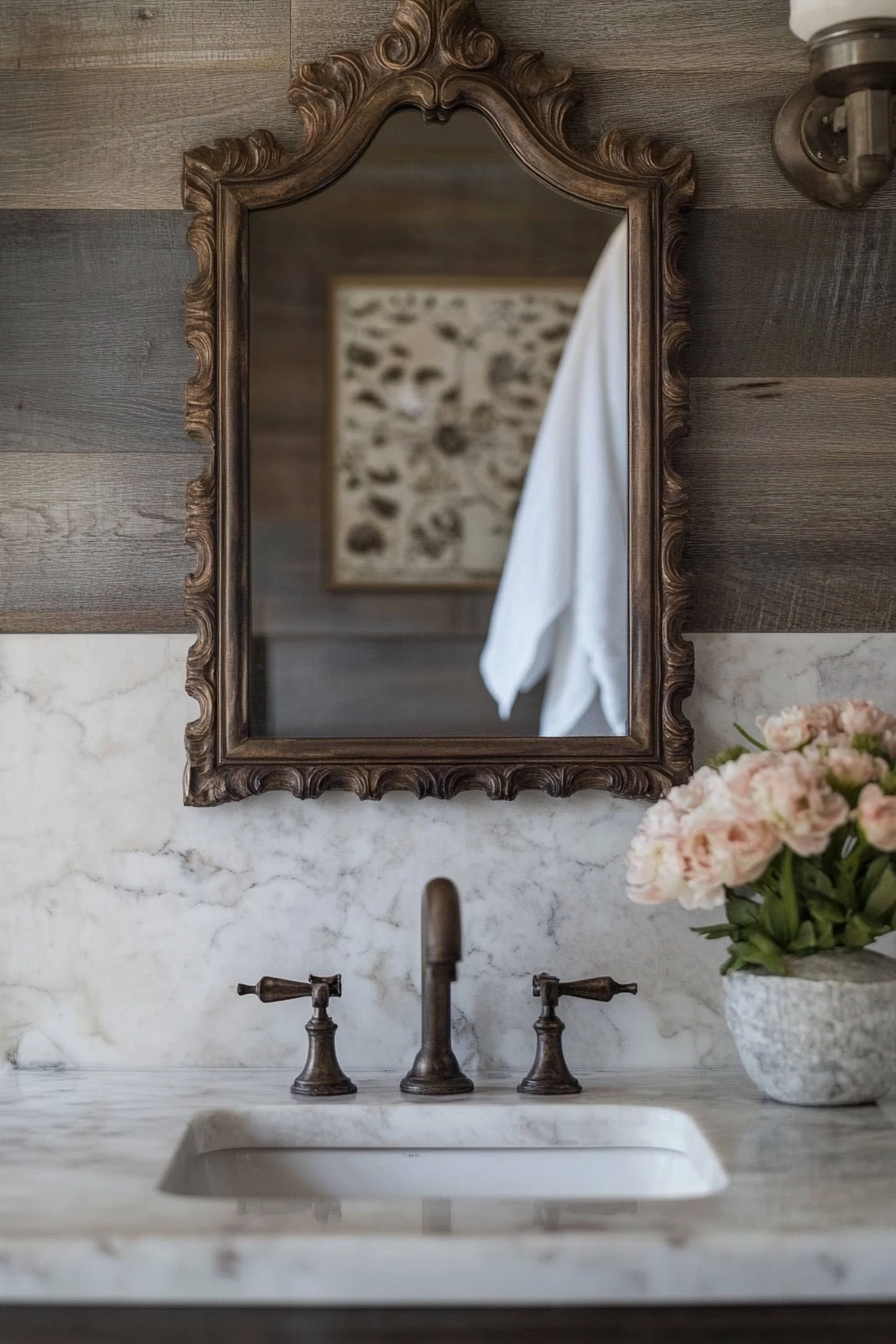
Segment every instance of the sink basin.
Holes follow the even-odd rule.
[[[661,1107],[586,1104],[512,1105],[368,1105],[358,1101],[344,1107],[272,1107],[206,1112],[194,1117],[159,1187],[170,1194],[229,1199],[341,1200],[615,1200],[693,1198],[710,1195],[728,1184],[723,1167],[695,1122],[687,1114]]]

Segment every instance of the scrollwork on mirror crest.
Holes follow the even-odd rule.
[[[693,157],[647,136],[610,130],[589,150],[575,149],[568,135],[568,115],[582,99],[570,67],[546,67],[540,51],[509,52],[483,24],[473,0],[399,0],[390,25],[369,51],[335,53],[325,60],[301,65],[288,88],[289,101],[303,123],[304,137],[297,151],[285,151],[270,132],[259,130],[243,139],[225,138],[184,155],[183,203],[195,213],[187,239],[197,258],[197,274],[186,295],[186,340],[197,356],[197,370],[186,386],[186,433],[212,449],[205,471],[187,487],[187,540],[197,553],[196,567],[184,585],[186,612],[196,624],[197,638],[188,656],[187,691],[199,704],[199,716],[187,726],[186,802],[206,806],[272,790],[288,790],[300,798],[313,798],[330,789],[346,789],[373,800],[396,788],[443,799],[474,788],[494,799],[511,799],[526,788],[562,797],[584,788],[601,788],[626,797],[655,797],[689,773],[693,735],[681,707],[693,684],[693,649],[680,634],[692,591],[680,564],[688,526],[687,491],[670,458],[688,429],[688,390],[680,359],[690,338],[687,284],[679,266],[685,231],[682,213],[696,190]],[[219,184],[271,179],[330,155],[358,121],[369,122],[367,139],[389,110],[414,105],[430,120],[444,120],[465,101],[459,84],[472,77],[497,94],[525,132],[573,172],[589,167],[607,179],[652,187],[656,194],[661,245],[659,286],[660,444],[659,628],[661,708],[654,759],[503,763],[437,761],[432,766],[400,761],[357,765],[334,760],[302,763],[218,761],[216,532],[217,524],[216,422],[217,219]],[[498,129],[513,149],[516,130],[512,118]],[[431,759],[439,757],[438,740],[428,739],[421,749]]]

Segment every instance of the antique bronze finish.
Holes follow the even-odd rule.
[[[309,1038],[308,1054],[304,1068],[294,1081],[290,1089],[294,1095],[306,1097],[330,1097],[357,1093],[357,1087],[341,1070],[335,1053],[335,1034],[338,1027],[327,1012],[330,999],[341,997],[342,991],[341,975],[321,977],[310,975],[307,982],[297,982],[264,976],[255,986],[239,983],[236,992],[241,995],[253,994],[266,1003],[308,997],[312,998],[313,1014],[305,1028]]]
[[[638,994],[638,984],[619,984],[609,977],[599,977],[573,982],[560,982],[557,977],[544,973],[533,976],[533,996],[541,998],[541,1013],[534,1025],[537,1036],[536,1057],[530,1072],[518,1086],[518,1092],[537,1096],[578,1094],[584,1089],[568,1069],[563,1053],[561,1039],[565,1024],[557,1015],[556,1008],[561,995],[606,1002],[619,993]]]
[[[687,528],[687,493],[672,458],[688,427],[688,387],[681,360],[689,339],[687,287],[680,265],[686,209],[695,190],[693,157],[644,136],[613,129],[585,150],[569,136],[569,114],[580,98],[570,69],[545,67],[539,53],[510,51],[483,25],[473,0],[398,0],[392,21],[369,51],[337,53],[322,62],[300,66],[288,95],[305,133],[298,150],[285,150],[267,130],[193,149],[184,158],[183,201],[196,214],[188,234],[199,268],[186,296],[186,336],[199,364],[186,389],[186,431],[211,449],[206,471],[187,488],[187,539],[197,552],[196,568],[186,583],[186,608],[199,633],[188,658],[187,690],[199,703],[198,717],[187,726],[186,803],[205,807],[273,789],[288,789],[302,799],[340,788],[374,799],[395,788],[444,799],[471,788],[503,800],[533,787],[562,797],[583,788],[605,788],[627,797],[653,797],[690,774],[692,733],[681,707],[693,684],[693,648],[680,634],[692,587],[680,564]],[[584,203],[627,211],[630,255],[629,354],[630,716],[626,738],[277,739],[250,736],[250,663],[247,398],[247,244],[249,211],[295,202],[325,188],[350,169],[391,112],[416,107],[427,121],[444,121],[461,107],[484,115],[522,165],[548,186]]]
[[[460,908],[458,890],[449,879],[437,878],[427,883],[423,894],[421,916],[422,972],[422,1045],[410,1070],[400,1083],[400,1090],[405,1094],[437,1097],[473,1092],[474,1083],[462,1073],[451,1047],[451,984],[456,978],[456,963],[462,959]]]
[[[893,168],[896,140],[896,24],[891,20],[866,19],[832,26],[817,33],[809,45],[810,82],[795,92],[785,103],[776,122],[773,141],[775,155],[782,172],[796,188],[812,199],[843,208],[859,208],[887,181]]]

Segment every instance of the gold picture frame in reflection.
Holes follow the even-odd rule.
[[[555,375],[587,278],[538,280],[495,277],[391,277],[354,275],[334,277],[330,289],[330,415],[327,474],[328,517],[326,571],[331,588],[494,590],[500,578],[529,461]]]

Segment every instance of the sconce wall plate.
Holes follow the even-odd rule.
[[[858,208],[888,179],[893,167],[896,139],[896,22],[867,19],[822,30],[809,43],[811,81],[788,98],[777,118],[773,138],[774,154],[784,176],[801,192],[814,200],[841,208]]]

